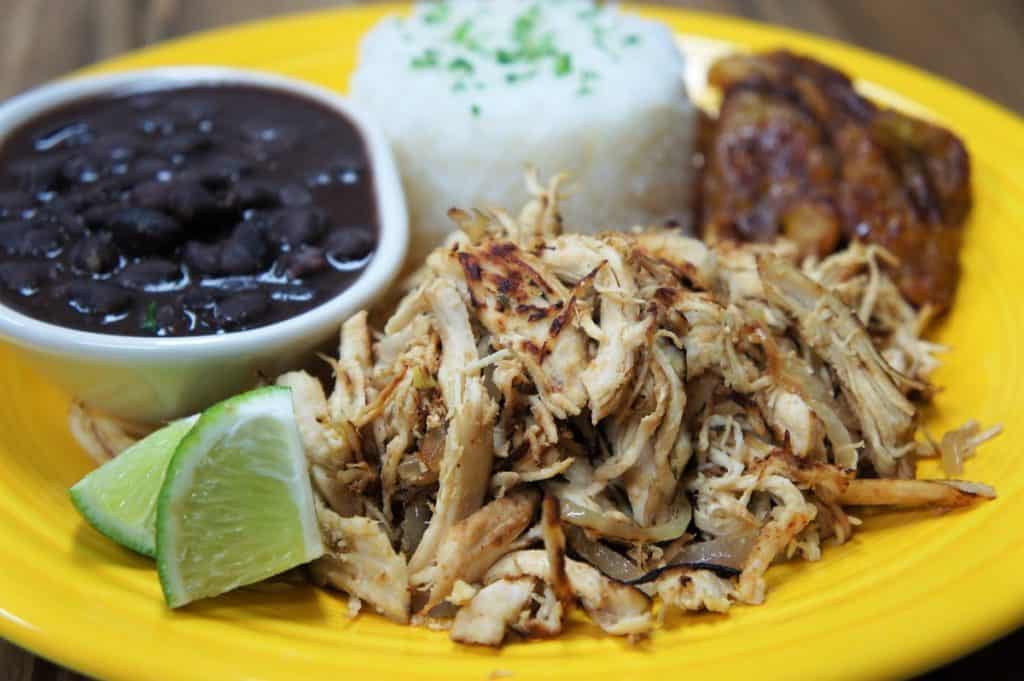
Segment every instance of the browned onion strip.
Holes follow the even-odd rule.
[[[608,577],[625,582],[639,579],[646,573],[632,561],[599,541],[595,541],[586,536],[585,531],[576,526],[569,526],[566,533],[569,545],[578,556],[595,567]]]
[[[551,492],[559,499],[562,519],[570,524],[589,529],[601,535],[627,541],[650,543],[669,541],[683,535],[688,529],[692,516],[692,509],[685,496],[677,497],[672,518],[666,522],[648,527],[642,527],[630,521],[609,516],[599,510],[588,508],[570,499],[565,485],[549,485]]]

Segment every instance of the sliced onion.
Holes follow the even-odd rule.
[[[963,464],[966,459],[973,456],[977,447],[1001,433],[1002,428],[999,424],[983,432],[977,421],[971,420],[960,427],[944,434],[939,447],[944,471],[947,476],[958,475],[963,472]]]
[[[724,577],[731,577],[740,573],[756,539],[756,534],[717,537],[711,540],[692,543],[681,548],[671,559],[669,563],[628,582],[634,586],[655,580],[665,571],[671,568],[683,566],[698,569],[710,570]]]
[[[936,480],[936,482],[952,487],[966,494],[992,499],[996,498],[996,492],[991,486],[981,483],[958,480]]]
[[[569,525],[566,532],[569,545],[582,559],[609,577],[624,582],[638,579],[644,575],[644,571],[632,561],[618,552],[600,542],[590,539],[581,528]]]
[[[674,504],[673,515],[669,521],[648,527],[642,527],[631,521],[622,518],[614,517],[598,509],[585,506],[572,499],[567,485],[549,485],[552,492],[559,500],[561,507],[561,516],[567,523],[592,530],[601,535],[632,542],[653,543],[673,540],[683,535],[687,530],[692,517],[692,508],[685,496],[680,495]]]
[[[401,524],[402,535],[401,542],[401,549],[408,555],[412,555],[419,544],[426,530],[431,514],[427,495],[418,495],[406,505],[404,517]]]
[[[683,546],[672,559],[670,565],[697,565],[710,564],[740,570],[749,554],[756,538],[756,534],[722,536],[711,540],[696,542]]]

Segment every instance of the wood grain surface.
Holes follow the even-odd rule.
[[[1019,73],[1024,60],[1024,0],[683,0],[669,4],[744,17],[834,37],[911,63],[966,86],[1024,115],[1024,90]],[[348,3],[326,0],[0,0],[0,100],[86,64],[166,38],[251,19]],[[981,679],[995,681],[1024,679],[1021,665],[1024,629],[918,681]],[[0,640],[0,678],[4,681],[80,681],[83,677]]]

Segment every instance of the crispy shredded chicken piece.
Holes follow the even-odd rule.
[[[456,614],[450,635],[453,640],[463,643],[496,646],[501,644],[509,627],[527,606],[538,583],[537,579],[527,576],[498,580],[486,586],[477,593],[470,602]]]
[[[69,416],[70,431],[78,443],[100,466],[113,458],[150,432],[152,428],[107,416],[90,409],[79,402],[73,402],[70,407]]]
[[[406,623],[409,618],[410,597],[408,587],[408,573],[404,557],[394,551],[388,536],[379,523],[365,517],[342,518],[317,499],[316,510],[327,553],[310,565],[311,574],[317,583],[338,588],[368,603],[380,613],[397,622]]]
[[[514,541],[528,528],[538,508],[539,494],[535,489],[522,489],[489,503],[453,526],[439,548],[435,567],[413,576],[413,583],[420,581],[432,582],[431,596],[420,612],[425,613],[448,597],[458,579],[470,583],[479,581],[490,566],[511,549]]]
[[[596,569],[582,562],[567,559],[565,566],[570,588],[590,617],[605,631],[614,635],[633,635],[647,633],[651,627],[650,598],[637,588],[608,579]],[[525,550],[508,555],[496,563],[488,572],[484,580],[488,584],[496,581],[529,575],[550,583],[552,579],[551,568],[544,550]]]

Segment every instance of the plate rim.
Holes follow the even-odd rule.
[[[843,41],[774,24],[703,11],[640,3],[626,3],[625,7],[651,17],[670,16],[676,21],[696,23],[711,31],[673,33],[677,36],[692,36],[743,44],[766,41],[814,53],[823,52],[832,53],[838,66],[847,68],[845,61],[853,58],[861,69],[873,72],[890,71],[885,79],[867,78],[871,82],[909,79],[952,96],[954,100],[975,110],[975,115],[994,119],[1000,129],[1009,126],[1019,139],[1024,139],[1024,119],[1005,106],[950,80],[921,68]],[[4,599],[0,596],[0,636],[33,653],[91,676],[120,679],[163,678],[168,669],[157,667],[141,675],[129,657],[100,658],[85,644],[71,646],[46,631],[54,625],[47,626],[38,611],[27,620],[4,608]],[[405,3],[376,3],[372,5],[359,4],[347,7],[290,13],[197,32],[165,41],[94,64],[63,77],[69,77],[101,70],[121,70],[131,60],[160,53],[200,39],[221,39],[246,30],[267,30],[283,23],[370,10],[379,12],[400,11],[408,7]],[[1006,607],[997,617],[988,612],[985,626],[974,626],[965,633],[943,639],[944,647],[933,646],[933,655],[891,659],[878,678],[891,678],[926,671],[973,651],[988,642],[1024,624],[1024,598],[1008,599],[1020,602],[1014,607]],[[0,576],[0,594],[18,585]],[[845,674],[835,678],[864,678],[864,674]],[[1014,596],[1024,596],[1022,585]],[[204,677],[202,670],[191,670]]]

